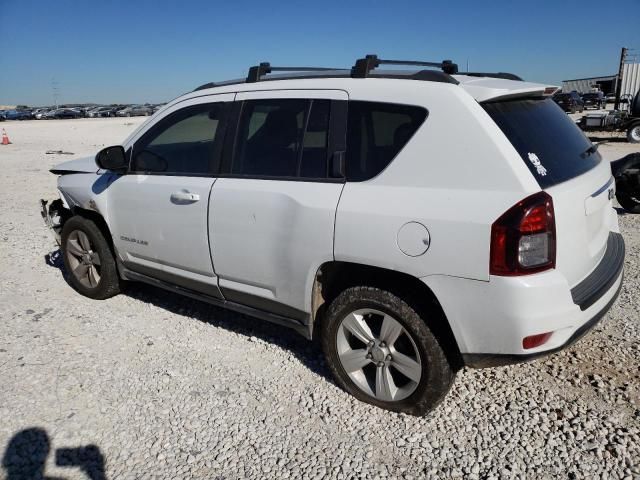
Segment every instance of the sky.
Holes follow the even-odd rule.
[[[529,80],[558,86],[561,80],[615,74],[622,46],[640,49],[640,0],[620,0],[611,4],[588,0],[525,1],[479,0],[420,1],[378,0],[267,1],[239,0],[223,2],[199,0],[0,0],[0,104],[52,105],[57,90],[58,103],[162,103],[209,81],[245,77],[249,66],[266,60],[273,65],[348,67],[365,54],[376,53],[380,58],[437,61],[449,59],[474,71],[508,71]]]

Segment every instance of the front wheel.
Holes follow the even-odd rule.
[[[449,363],[443,349],[425,321],[434,319],[424,319],[406,302],[389,292],[373,287],[352,287],[342,292],[330,305],[322,329],[322,346],[330,368],[339,386],[358,399],[385,409],[420,416],[426,414],[436,407],[447,393],[455,377],[455,371]]]
[[[94,222],[83,217],[74,216],[65,223],[62,232],[61,241],[64,265],[69,275],[69,280],[73,287],[81,294],[94,299],[106,299],[118,294],[120,290],[119,280],[115,260],[109,245],[103,234]]]

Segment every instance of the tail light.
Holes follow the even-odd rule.
[[[515,205],[494,222],[491,231],[490,262],[490,274],[504,276],[526,275],[554,268],[556,253],[556,239],[555,222],[552,198],[546,192],[540,192],[526,198]]]

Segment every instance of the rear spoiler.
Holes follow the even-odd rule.
[[[475,98],[479,103],[508,100],[517,98],[548,97],[559,91],[559,87],[536,83],[513,80],[504,78],[486,77],[462,76],[455,76],[460,83],[459,85]]]

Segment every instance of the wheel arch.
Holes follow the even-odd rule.
[[[322,325],[325,312],[329,304],[343,291],[348,288],[358,286],[367,286],[379,288],[390,292],[404,300],[422,316],[427,312],[433,312],[437,315],[429,315],[428,325],[442,346],[448,357],[450,364],[457,369],[463,365],[462,357],[456,340],[446,315],[434,293],[426,284],[416,277],[405,273],[380,267],[370,265],[339,261],[331,261],[321,265],[317,271],[313,285],[311,303],[311,317],[309,331],[310,336],[316,336],[318,330]]]
[[[110,230],[106,221],[102,215],[98,212],[91,210],[86,209],[76,206],[71,208],[71,211],[74,216],[80,216],[89,220],[93,221],[99,229],[103,235],[109,246],[116,259],[117,257],[112,236]]]

